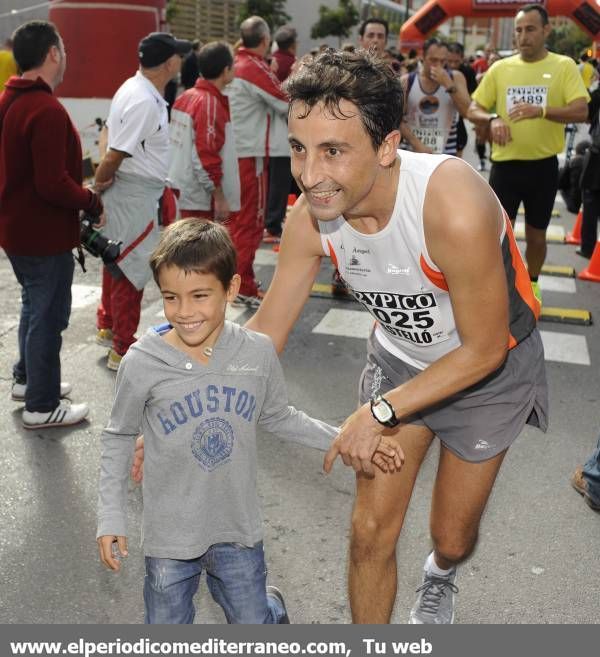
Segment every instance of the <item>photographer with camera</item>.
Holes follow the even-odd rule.
[[[106,152],[96,171],[96,186],[108,187],[103,197],[106,210],[106,224],[102,236],[122,245],[120,255],[112,267],[104,267],[103,272],[101,301],[97,313],[97,343],[110,348],[106,366],[113,371],[118,369],[121,359],[135,340],[134,335],[139,323],[143,290],[151,276],[149,257],[158,242],[157,206],[164,189],[169,166],[169,132],[167,104],[163,97],[166,84],[180,73],[183,56],[191,50],[192,42],[175,39],[171,34],[155,32],[148,35],[138,45],[140,69],[118,89],[112,101],[106,126],[108,140]]]
[[[0,244],[6,252],[22,290],[22,305],[18,335],[19,359],[13,369],[12,399],[26,402],[22,418],[24,428],[33,429],[78,424],[88,415],[87,404],[72,404],[62,399],[70,393],[71,385],[61,381],[60,349],[62,341],[61,334],[68,325],[71,308],[71,287],[74,270],[73,248],[79,245],[80,224],[77,210],[83,210],[95,220],[102,214],[103,205],[96,193],[82,187],[82,153],[79,137],[65,109],[53,94],[62,80],[66,66],[66,55],[63,42],[54,25],[45,21],[31,21],[19,27],[13,35],[15,59],[23,76],[9,79],[0,98]]]

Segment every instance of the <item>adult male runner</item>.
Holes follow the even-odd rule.
[[[402,76],[401,80],[405,95],[405,115],[401,128],[403,137],[409,149],[417,152],[457,154],[457,127],[459,117],[465,115],[471,102],[464,75],[459,70],[447,70],[448,45],[434,37],[425,42],[423,49],[423,63],[419,70]]]
[[[372,51],[378,56],[383,57],[386,49],[389,29],[388,22],[384,19],[373,17],[369,17],[360,24],[358,35],[358,41],[359,47]]]
[[[538,3],[522,6],[515,17],[515,41],[519,54],[498,61],[492,65],[473,94],[473,99],[467,118],[479,124],[489,124],[492,141],[492,165],[489,182],[514,223],[519,206],[523,202],[525,214],[526,259],[529,273],[536,295],[541,300],[538,278],[546,256],[546,230],[550,221],[558,184],[558,155],[564,149],[564,123],[585,121],[588,115],[587,104],[589,96],[574,61],[568,57],[549,52],[544,45],[551,30],[546,9]]]
[[[357,472],[357,493],[352,519],[349,590],[354,623],[389,623],[396,592],[396,546],[417,473],[435,434],[441,440],[441,454],[433,490],[431,528],[434,549],[427,559],[423,583],[410,616],[412,623],[447,623],[453,621],[456,566],[471,553],[476,541],[480,519],[505,453],[527,422],[546,429],[547,397],[542,345],[536,326],[537,305],[507,217],[489,186],[470,166],[453,157],[397,151],[403,98],[402,85],[385,63],[363,50],[356,52],[327,51],[304,60],[286,84],[290,100],[289,126],[293,174],[303,192],[286,221],[277,268],[263,304],[247,326],[270,335],[280,351],[306,302],[323,256],[331,257],[358,301],[377,319],[360,384],[360,407],[344,424],[325,459],[324,468],[329,472],[337,455]],[[372,466],[372,457],[384,431],[395,438],[406,459],[401,471],[384,474]],[[352,253],[356,248],[362,254],[360,267],[353,264]]]

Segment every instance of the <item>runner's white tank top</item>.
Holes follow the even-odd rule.
[[[405,119],[413,132],[419,139],[435,153],[457,154],[457,138],[456,123],[459,115],[450,94],[440,85],[431,93],[424,92],[421,86],[420,78],[417,73],[407,96]]]
[[[444,276],[430,259],[425,242],[423,223],[423,207],[428,183],[431,175],[439,165],[451,157],[447,155],[427,155],[400,150],[399,181],[395,204],[389,223],[376,234],[363,234],[353,229],[342,216],[332,221],[318,222],[323,248],[330,256],[355,297],[376,320],[375,336],[384,349],[403,361],[419,369],[423,369],[460,345],[460,341]],[[500,238],[507,277],[511,310],[511,336],[509,347],[514,346],[533,330],[539,309],[534,299],[527,273],[506,217],[505,227]]]

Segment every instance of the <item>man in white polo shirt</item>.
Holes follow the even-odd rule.
[[[96,183],[99,189],[108,188],[103,197],[107,220],[103,233],[109,239],[121,242],[121,253],[115,270],[103,269],[102,296],[97,313],[97,343],[110,347],[107,363],[108,369],[117,370],[122,357],[134,341],[139,319],[144,286],[151,278],[149,256],[158,242],[157,203],[162,194],[169,166],[169,142],[167,104],[163,97],[165,85],[179,74],[183,56],[191,50],[192,42],[176,39],[168,33],[152,33],[140,41],[139,48],[140,69],[119,88],[112,102],[107,122],[108,148],[96,172]]]

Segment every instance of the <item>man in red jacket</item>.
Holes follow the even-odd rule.
[[[271,123],[275,114],[287,116],[288,106],[287,97],[282,90],[279,82],[264,59],[269,49],[271,39],[269,25],[259,16],[251,16],[241,23],[240,32],[243,45],[236,53],[234,61],[235,77],[227,90],[234,130],[241,186],[241,209],[227,225],[238,255],[238,273],[242,279],[239,295],[234,304],[256,309],[263,293],[259,290],[253,267],[255,255],[263,236],[268,174],[268,160],[270,156],[269,133]]]
[[[75,263],[71,250],[79,244],[79,226],[78,210],[83,209],[96,218],[102,214],[102,204],[96,193],[82,187],[82,157],[80,140],[66,111],[52,93],[61,82],[66,68],[66,55],[62,39],[52,24],[44,21],[33,21],[20,26],[14,34],[14,56],[23,76],[10,78],[0,98],[0,244],[5,250],[22,289],[22,306],[18,336],[20,356],[13,370],[12,399],[26,401],[22,419],[25,428],[35,429],[76,424],[88,416],[87,404],[72,404],[61,399],[70,393],[71,386],[61,381],[60,351],[63,331],[68,325],[71,307],[71,287]]]
[[[222,222],[228,221],[231,213],[240,210],[240,185],[238,164],[228,99],[222,92],[234,78],[233,57],[230,46],[224,42],[211,42],[202,47],[197,56],[201,76],[192,88],[180,95],[173,106],[170,130],[171,160],[168,182],[173,189],[178,190],[179,206],[182,218],[189,217],[207,218]]]

